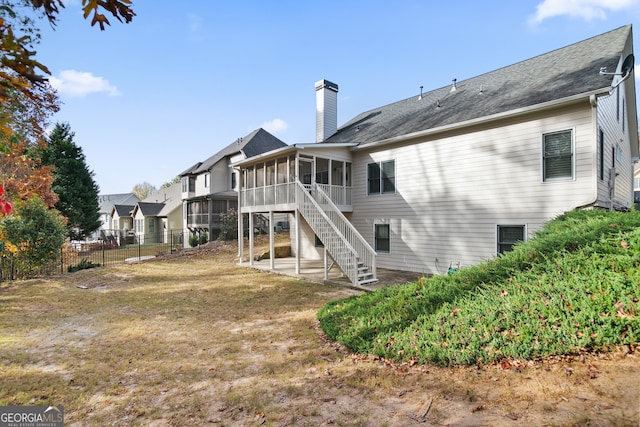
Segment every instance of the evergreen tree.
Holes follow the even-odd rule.
[[[82,239],[100,227],[98,195],[99,189],[93,178],[94,172],[88,169],[82,149],[73,142],[74,135],[68,123],[57,123],[48,139],[46,146],[38,151],[43,164],[54,166],[52,189],[60,198],[54,207],[67,218],[67,228],[68,236],[72,239]]]

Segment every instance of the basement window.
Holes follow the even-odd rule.
[[[375,244],[375,248],[376,252],[390,253],[390,229],[389,224],[375,224],[374,236]]]
[[[525,241],[525,225],[497,225],[497,250],[498,254],[504,253],[512,250],[514,245],[519,242]]]

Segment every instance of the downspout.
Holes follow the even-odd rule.
[[[598,187],[599,175],[598,171],[599,165],[599,156],[598,154],[600,145],[599,138],[599,127],[597,109],[598,100],[596,94],[591,94],[589,97],[589,101],[591,108],[593,128],[592,133],[595,137],[595,149],[593,152],[593,163],[592,176],[594,177],[593,181],[593,187],[591,199],[583,204],[581,204],[576,208],[580,209],[594,207],[598,201]]]

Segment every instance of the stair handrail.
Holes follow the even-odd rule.
[[[373,280],[377,280],[376,275],[376,252],[338,208],[328,195],[317,184],[309,185],[304,185],[298,181],[299,194],[298,205],[301,212],[316,234],[319,234],[318,224],[314,224],[313,214],[317,213],[339,238],[342,243],[339,247],[328,239],[322,239],[332,257],[338,264],[343,271],[355,285],[359,283],[359,274],[358,261],[369,270]],[[335,258],[342,246],[346,246],[351,256],[341,259]],[[307,206],[312,205],[314,209]]]
[[[326,249],[352,283],[357,283],[357,267],[355,260],[357,256],[357,252],[346,238],[336,226],[302,183],[298,182],[298,204],[300,212],[307,221],[315,233],[321,237]],[[319,232],[317,221],[313,216],[314,213],[319,215],[322,221],[332,229],[334,235],[338,237],[341,243],[340,245],[336,245],[328,238],[331,236],[324,236]],[[346,248],[350,256],[342,262],[335,257],[340,248]]]
[[[311,195],[304,185],[298,181],[298,188],[304,199],[312,204],[320,214],[331,227],[334,231],[341,239],[344,243],[348,250],[353,253],[357,253],[351,244],[330,219],[326,213],[315,199]],[[302,205],[298,200],[298,206]]]
[[[346,228],[353,237],[355,238],[357,245],[361,246],[364,251],[368,253],[367,261],[371,261],[364,264],[370,265],[375,279],[376,275],[376,251],[364,238],[357,230],[355,227],[344,215],[322,188],[318,185],[314,183],[314,190],[322,199],[319,204],[326,205],[332,216],[338,219],[342,226]],[[354,247],[356,254],[362,256],[363,254]],[[341,232],[340,234],[345,235],[346,233]],[[352,247],[355,245],[351,241]],[[335,221],[330,221],[335,224]],[[349,240],[346,236],[345,239]]]

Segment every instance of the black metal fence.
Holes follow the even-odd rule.
[[[64,274],[91,266],[103,266],[139,260],[162,255],[174,252],[188,246],[193,233],[180,231],[172,231],[167,233],[155,233],[138,236],[132,240],[119,242],[106,240],[99,240],[95,242],[77,243],[70,245],[65,245],[57,256],[44,266],[33,269],[13,253],[6,251],[0,251],[0,281],[15,280],[29,278]]]

